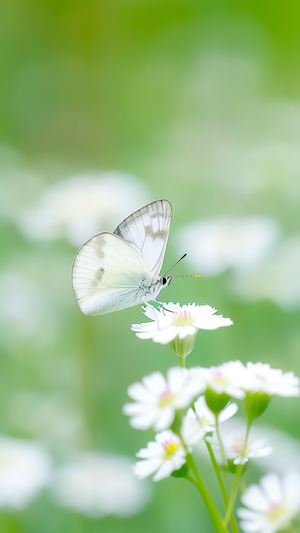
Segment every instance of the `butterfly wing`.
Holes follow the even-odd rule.
[[[114,234],[104,232],[94,236],[79,249],[74,258],[72,269],[72,284],[74,293],[81,311],[88,315],[97,315],[112,312],[143,303],[145,292],[142,286],[146,287],[151,284],[152,274],[143,257],[128,243]]]
[[[114,233],[129,243],[142,257],[148,266],[154,277],[160,273],[163,262],[169,235],[172,218],[172,207],[169,201],[165,200],[159,200],[149,204],[138,210],[125,219],[116,229]]]

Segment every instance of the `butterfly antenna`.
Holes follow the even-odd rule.
[[[175,263],[172,267],[168,269],[164,276],[165,277],[179,262],[187,256],[187,253],[186,253],[176,262]],[[175,276],[170,276],[173,277],[201,277],[201,275],[173,275]]]
[[[186,252],[176,263],[175,261],[175,264],[168,269],[164,276],[165,277],[168,273],[169,272],[183,259],[187,256]]]

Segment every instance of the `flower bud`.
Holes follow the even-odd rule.
[[[184,358],[191,353],[192,350],[194,346],[196,336],[196,332],[194,335],[189,335],[184,338],[180,339],[181,338],[177,337],[173,340],[170,343],[171,348],[175,354],[179,356],[180,358]]]

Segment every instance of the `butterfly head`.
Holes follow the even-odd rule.
[[[172,277],[173,276],[162,276],[160,279],[160,280],[162,287],[166,287],[170,284]]]

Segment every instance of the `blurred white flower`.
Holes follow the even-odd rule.
[[[191,374],[187,368],[175,367],[168,370],[166,379],[160,372],[155,372],[143,378],[141,383],[139,382],[135,383],[128,388],[128,395],[136,402],[123,405],[123,410],[124,414],[131,416],[130,423],[132,427],[140,429],[147,429],[151,427],[158,431],[169,428],[174,419],[176,409],[180,409],[188,406],[196,395],[203,391],[203,385],[200,380],[193,380]]]
[[[300,307],[300,285],[299,281],[300,261],[300,236],[295,236],[288,239],[275,249],[273,253],[264,264],[250,272],[236,272],[232,277],[230,283],[230,287],[233,292],[248,300],[253,301],[266,298],[271,300],[284,309],[292,309]]]
[[[222,394],[224,393],[235,398],[242,399],[245,397],[244,385],[246,377],[246,367],[239,361],[229,361],[217,366],[213,366],[209,368],[197,367],[189,369],[195,381],[199,380],[199,383],[205,383],[205,389],[210,389],[217,394]]]
[[[182,423],[181,433],[183,440],[187,446],[192,446],[205,437],[210,432],[214,431],[216,426],[216,417],[212,411],[207,407],[204,396],[200,396],[194,403],[194,410],[190,407],[186,416],[183,418]],[[237,412],[238,408],[235,403],[230,403],[221,411],[218,417],[219,424],[232,417]]]
[[[257,363],[248,362],[246,365],[247,378],[244,384],[244,389],[251,392],[261,392],[270,395],[277,395],[285,397],[290,397],[299,396],[299,378],[295,376],[293,372],[284,372],[280,369],[273,369],[269,364],[257,362]]]
[[[274,473],[270,473],[261,478],[260,485],[254,484],[249,486],[241,497],[241,501],[249,509],[243,508],[239,508],[237,512],[238,516],[243,520],[240,523],[241,528],[246,532],[267,533],[273,533],[288,526],[289,522],[300,512],[300,476],[298,472],[294,471],[288,471],[281,480],[278,475]]]
[[[67,464],[58,469],[53,484],[53,493],[58,504],[64,507],[70,508],[90,517],[101,517],[107,515],[128,516],[138,513],[148,500],[148,492],[147,487],[136,479],[132,472],[132,462],[126,457],[109,454],[101,454],[93,452],[87,452],[80,454]]]
[[[229,130],[227,139],[220,147],[220,153],[216,161],[210,158],[210,167],[215,176],[215,180],[233,192],[246,195],[257,195],[271,191],[281,194],[283,198],[295,203],[299,200],[300,190],[299,186],[300,158],[299,150],[300,134],[299,122],[300,118],[300,107],[298,102],[294,101],[275,100],[269,101],[259,99],[251,105],[243,106],[239,115],[240,123],[237,130]],[[251,127],[259,117],[264,126],[258,135],[257,128]],[[248,135],[246,140],[241,134],[246,125]]]
[[[187,259],[202,275],[211,276],[221,273],[229,268],[237,270],[249,270],[259,265],[269,252],[280,236],[280,230],[278,222],[272,219],[265,217],[231,218],[224,217],[194,222],[178,230],[176,239],[177,245],[180,250],[184,249],[187,254]]]
[[[140,478],[144,478],[154,473],[153,481],[158,481],[164,478],[169,477],[172,472],[181,468],[186,461],[185,457],[187,453],[178,435],[174,434],[171,430],[167,430],[160,433],[155,436],[155,442],[149,442],[146,448],[141,449],[136,455],[136,456],[145,460],[136,463],[134,467],[134,474]]]
[[[4,436],[0,436],[0,507],[7,507],[15,509],[20,509],[28,505],[38,493],[48,482],[50,474],[50,461],[48,456],[44,450],[36,443],[28,441],[15,439]]]
[[[62,238],[67,238],[72,244],[79,246],[89,238],[100,231],[108,230],[112,232],[121,221],[133,211],[141,207],[147,200],[147,193],[146,188],[141,182],[131,175],[114,171],[92,172],[73,175],[48,187],[41,196],[38,206],[19,212],[17,223],[21,232],[31,240],[50,240]]]
[[[208,330],[214,330],[223,327],[233,325],[232,320],[216,314],[218,311],[214,308],[208,305],[195,305],[195,303],[186,305],[175,304],[171,302],[156,310],[151,306],[147,306],[143,308],[144,315],[153,320],[152,322],[132,324],[131,329],[141,339],[152,339],[155,343],[166,344],[171,343],[171,347],[175,353],[180,356],[185,356],[189,354],[193,348],[196,335],[199,329]]]
[[[268,455],[272,452],[272,447],[267,445],[266,439],[261,438],[253,440],[249,438],[244,451],[245,437],[246,432],[245,428],[233,431],[225,425],[221,428],[220,432],[222,444],[222,454],[219,441],[215,433],[212,437],[206,438],[218,452],[218,459],[221,464],[222,460],[222,456],[224,453],[225,459],[232,460],[235,465],[242,464],[244,465],[250,458],[264,457]]]
[[[16,158],[15,162],[11,161],[11,164],[3,165],[3,153],[0,145],[0,176],[1,184],[0,207],[0,212],[3,217],[15,223],[18,218],[18,214],[24,207],[37,199],[45,186],[45,181],[42,176],[32,171],[22,168],[20,154],[15,154]],[[20,157],[20,161],[16,160]]]
[[[276,428],[264,425],[264,435],[269,442],[272,443],[273,452],[258,464],[260,468],[266,471],[275,471],[281,475],[283,474],[291,469],[297,469],[300,473],[300,440]],[[251,431],[252,438],[260,438],[261,427],[252,426]]]
[[[264,457],[263,461],[256,461],[255,466],[264,472],[276,471],[280,476],[292,469],[300,471],[300,443],[298,439],[276,428],[268,426],[264,423],[263,427],[258,425],[252,424],[250,434],[250,442],[259,441],[262,439],[262,428],[263,430],[263,437],[272,447],[272,453]],[[220,428],[220,433],[224,439],[229,434],[245,434],[245,419],[237,415],[227,420]],[[200,440],[195,450],[209,460],[206,447],[203,440]]]

